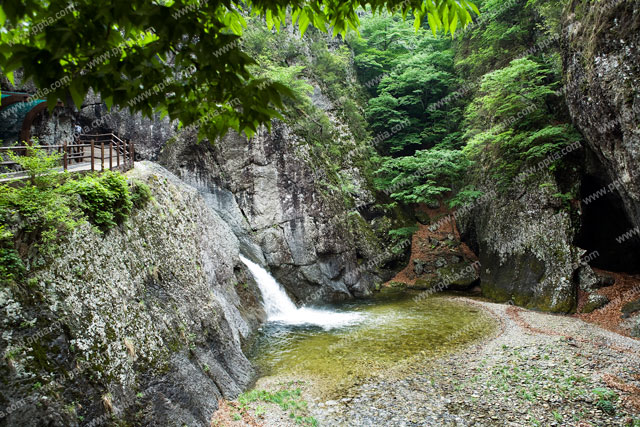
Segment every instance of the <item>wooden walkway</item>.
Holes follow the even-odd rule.
[[[19,170],[18,163],[9,159],[4,153],[10,151],[17,154],[25,154],[29,148],[44,150],[49,154],[59,154],[61,158],[61,165],[54,170],[61,172],[66,171],[75,173],[80,172],[112,170],[119,170],[123,172],[133,168],[135,159],[135,148],[133,142],[125,142],[112,133],[109,134],[81,134],[74,144],[30,146],[0,147],[0,165],[5,172],[0,171],[0,182],[22,179],[26,177],[26,172]]]

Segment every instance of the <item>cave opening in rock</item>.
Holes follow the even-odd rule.
[[[634,273],[640,273],[640,263],[638,263],[638,254],[640,254],[640,233],[634,231],[634,227],[625,210],[623,201],[619,194],[610,181],[594,175],[585,175],[582,180],[581,193],[582,220],[580,230],[576,238],[576,245],[586,250],[590,253],[598,253],[589,262],[591,266],[612,271]]]

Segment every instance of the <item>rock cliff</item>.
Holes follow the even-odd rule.
[[[2,381],[0,397],[3,409],[0,425],[49,425],[53,426],[96,425],[114,418],[136,425],[207,425],[220,397],[234,397],[252,380],[253,370],[240,347],[264,318],[259,292],[239,258],[240,244],[230,226],[208,206],[200,194],[157,165],[143,161],[129,175],[147,183],[152,190],[154,201],[131,216],[123,225],[103,234],[86,225],[76,230],[59,254],[30,281],[28,290],[5,288],[0,289],[0,322],[2,326]]]
[[[478,252],[482,266],[480,274],[483,292],[488,296],[499,301],[513,300],[516,304],[543,310],[565,312],[575,309],[578,288],[590,293],[598,280],[589,266],[616,271],[637,272],[639,267],[640,242],[637,229],[640,223],[640,176],[635,167],[640,159],[640,90],[640,55],[640,9],[637,2],[625,0],[594,2],[573,0],[566,6],[560,29],[560,52],[563,62],[563,91],[571,120],[584,137],[582,147],[566,157],[562,169],[537,175],[526,184],[478,205],[458,218],[463,237]],[[481,185],[484,193],[492,193],[491,185]],[[557,195],[570,195],[570,200],[563,201]]]
[[[199,189],[212,206],[231,224],[247,254],[259,262],[268,265],[274,275],[301,304],[368,295],[375,285],[389,279],[395,271],[397,255],[385,247],[387,232],[397,220],[376,213],[366,221],[366,207],[378,202],[357,168],[347,159],[340,167],[349,177],[352,187],[347,193],[329,185],[329,173],[322,163],[312,157],[309,147],[284,122],[274,122],[271,133],[262,130],[250,140],[233,133],[214,144],[204,141],[197,143],[195,132],[185,132],[165,148],[160,161],[188,183]]]
[[[494,188],[485,188],[485,193],[493,196],[479,203],[465,215],[460,215],[458,222],[464,240],[469,242],[479,255],[480,267],[480,281],[483,293],[492,299],[501,302],[513,301],[516,305],[552,312],[567,312],[575,308],[577,301],[577,270],[581,268],[580,257],[584,252],[573,245],[575,227],[568,212],[554,195],[560,191],[555,177],[547,171],[525,186],[510,189],[508,193],[500,193]]]
[[[640,158],[640,3],[632,0],[615,0],[596,2],[572,0],[565,9],[562,38],[562,58],[567,90],[566,95],[567,104],[575,125],[584,135],[590,156],[585,163],[585,173],[583,178],[582,231],[578,243],[591,250],[598,251],[600,255],[594,262],[596,266],[607,269],[635,273],[640,272],[640,174],[637,169]],[[640,315],[625,314],[627,328],[637,335],[640,325]]]
[[[563,33],[563,67],[568,89],[566,94],[567,104],[575,124],[582,133],[596,157],[597,165],[601,171],[603,180],[620,182],[616,189],[624,203],[624,211],[634,227],[640,225],[640,175],[637,171],[637,165],[640,159],[640,6],[636,0],[616,0],[597,2],[574,0],[569,5],[564,24],[566,29]]]

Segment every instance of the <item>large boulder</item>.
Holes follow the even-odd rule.
[[[640,314],[638,314],[629,318],[622,322],[621,326],[626,329],[631,336],[640,338]]]
[[[637,299],[629,302],[624,305],[621,309],[622,313],[623,313],[623,317],[629,317],[636,313],[636,312],[640,312],[640,298]]]
[[[609,299],[606,296],[595,293],[589,295],[585,304],[582,309],[582,313],[590,313],[605,306],[605,305],[609,303]]]
[[[535,181],[528,184],[525,192],[517,188],[505,193],[488,186],[484,189],[492,198],[482,201],[466,214],[458,216],[458,223],[464,240],[479,252],[481,289],[484,295],[496,301],[503,302],[511,301],[517,305],[549,312],[568,312],[574,309],[577,303],[577,288],[574,277],[579,267],[588,268],[580,265],[579,259],[583,251],[573,246],[574,228],[570,217],[554,194],[560,192],[553,174],[546,172],[532,177]]]

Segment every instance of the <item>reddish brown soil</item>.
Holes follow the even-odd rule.
[[[586,302],[588,294],[579,290],[578,312],[575,316],[587,322],[596,324],[604,328],[617,333],[626,335],[626,331],[619,327],[622,320],[623,322],[621,309],[626,303],[640,298],[640,276],[623,273],[617,273],[594,269],[599,274],[604,274],[614,277],[616,281],[614,285],[597,290],[596,293],[606,296],[610,301],[607,305],[588,314],[580,313]]]
[[[640,411],[640,388],[631,384],[626,383],[625,381],[618,377],[611,374],[605,374],[603,377],[604,382],[610,387],[629,393],[629,395],[625,395],[622,397],[625,402]]]
[[[477,257],[466,244],[462,243],[459,247],[453,250],[442,244],[436,248],[431,248],[430,238],[435,238],[442,242],[447,239],[448,234],[452,234],[455,240],[460,240],[460,235],[455,222],[456,221],[452,219],[434,231],[429,230],[430,225],[423,225],[417,222],[418,230],[412,237],[411,256],[407,266],[388,282],[384,285],[388,285],[392,282],[397,282],[404,283],[408,285],[414,285],[417,278],[413,269],[414,263],[414,259],[420,259],[424,261],[433,261],[445,251],[455,251],[460,252],[467,258],[476,261]],[[437,223],[439,219],[451,214],[451,210],[445,206],[435,209],[430,209],[422,204],[418,209],[428,214],[433,223]]]

